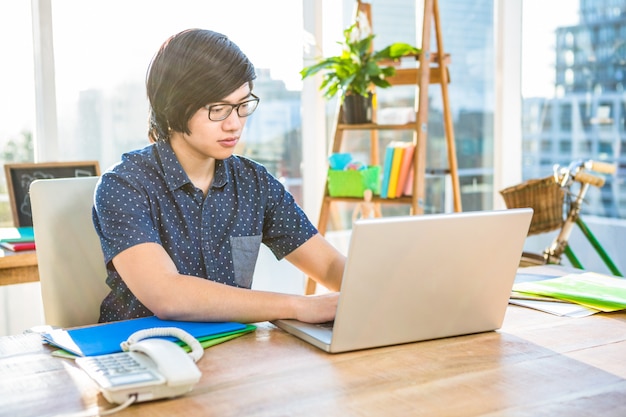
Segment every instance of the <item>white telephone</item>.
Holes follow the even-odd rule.
[[[122,343],[123,352],[97,356],[76,358],[76,363],[93,379],[99,384],[103,395],[109,402],[120,404],[147,401],[182,395],[191,390],[201,377],[201,373],[195,363],[203,355],[203,348],[195,338],[179,328],[156,328],[137,332],[130,336],[128,340]],[[175,336],[187,343],[193,350],[188,354],[178,345],[168,340],[153,338],[158,336]]]

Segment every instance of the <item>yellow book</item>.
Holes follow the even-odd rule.
[[[400,168],[397,187],[396,192],[396,197],[400,197],[406,193],[406,186],[408,178],[410,174],[413,163],[413,158],[415,146],[413,144],[409,144],[405,149],[402,162]]]

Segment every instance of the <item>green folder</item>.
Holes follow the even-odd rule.
[[[524,293],[551,297],[593,308],[601,311],[608,312],[626,309],[626,279],[592,272],[586,272],[579,274],[569,274],[561,277],[538,281],[518,283],[513,286],[513,291]]]
[[[217,335],[202,337],[197,338],[203,348],[207,348],[233,339],[256,330],[256,326],[248,324],[244,329],[238,330],[228,333]],[[181,341],[176,342],[183,347],[186,351],[191,351],[190,347]]]

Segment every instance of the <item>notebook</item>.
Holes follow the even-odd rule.
[[[327,352],[336,353],[496,330],[501,327],[532,216],[532,208],[366,219],[354,222],[336,315],[332,328],[292,320],[276,320],[271,323]]]

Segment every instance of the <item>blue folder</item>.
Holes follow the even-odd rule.
[[[120,344],[136,331],[151,328],[176,327],[185,330],[197,339],[204,339],[212,337],[219,337],[248,330],[248,326],[244,324],[235,322],[195,322],[162,320],[154,316],[142,318],[101,324],[68,330],[55,330],[43,335],[44,340],[53,345],[80,356],[92,356],[113,353],[121,351]],[[177,341],[172,336],[170,340]]]

